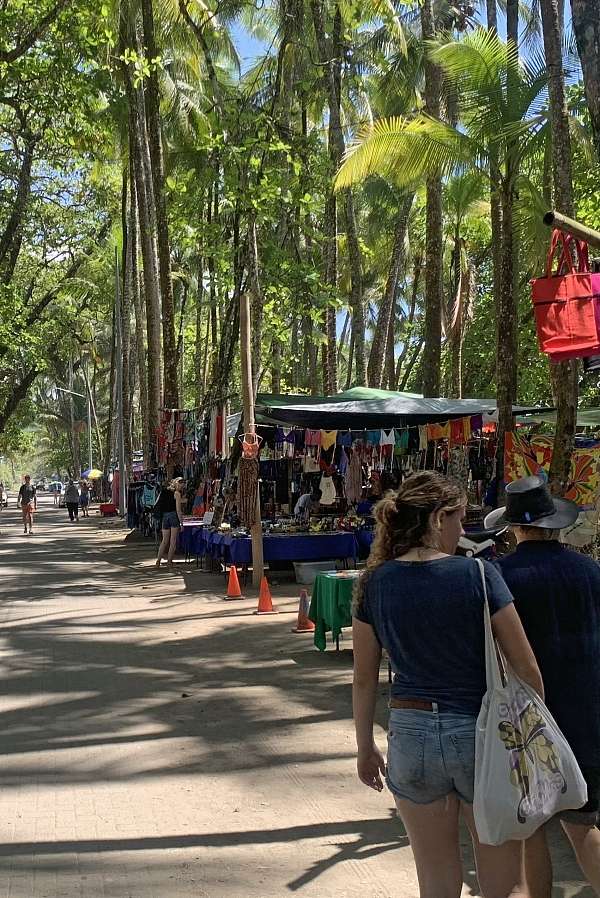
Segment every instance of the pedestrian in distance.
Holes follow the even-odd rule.
[[[90,488],[88,483],[85,479],[80,482],[80,505],[82,513],[84,517],[89,517]]]
[[[78,488],[76,483],[70,478],[66,487],[65,494],[65,502],[68,512],[70,522],[78,522],[79,518],[79,505],[80,497]]]
[[[20,488],[18,496],[18,502],[21,507],[24,530],[24,534],[32,534],[33,517],[34,511],[37,510],[37,495],[35,486],[31,482],[30,475],[25,475],[23,484]]]
[[[54,485],[54,505],[59,507],[60,503],[60,498],[62,494],[63,486],[62,482],[56,482]]]
[[[172,568],[174,555],[177,548],[178,537],[183,519],[182,504],[182,493],[185,487],[185,481],[179,477],[171,481],[167,486],[162,488],[154,508],[155,515],[159,515],[161,519],[162,538],[159,549],[155,567],[160,568],[162,559],[166,556],[168,567]]]
[[[365,785],[381,792],[385,776],[411,844],[417,871],[420,898],[460,898],[463,882],[459,840],[459,819],[462,814],[472,837],[481,894],[486,898],[523,898],[520,842],[512,841],[493,847],[479,843],[473,813],[476,722],[486,690],[484,618],[485,596],[480,567],[474,559],[455,556],[467,502],[459,485],[432,471],[409,476],[396,493],[381,500],[375,508],[376,533],[366,570],[357,583],[353,625],[354,671],[353,702],[358,751],[358,776]],[[543,696],[542,678],[508,589],[493,565],[484,563],[486,585],[494,633],[514,672]],[[391,687],[387,763],[374,741],[373,726],[382,648],[386,649],[394,675]]]
[[[588,787],[588,803],[579,809],[560,812],[558,817],[586,877],[596,892],[600,896],[600,832],[597,827],[600,820],[600,565],[592,559],[559,543],[560,530],[574,525],[580,511],[575,503],[553,497],[546,482],[535,475],[514,482],[506,486],[506,505],[486,516],[485,526],[492,528],[507,524],[516,536],[516,552],[498,559],[497,564],[515,600],[515,605],[540,668],[545,686],[546,704],[573,750]],[[524,845],[524,869],[531,898],[551,898],[553,873],[543,826]]]

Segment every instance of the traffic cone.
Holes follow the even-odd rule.
[[[227,594],[227,598],[240,598],[242,594],[239,582],[236,565],[232,565],[230,568],[228,581]]]
[[[260,585],[259,600],[257,609],[254,613],[259,615],[264,614],[271,614],[278,613],[278,610],[273,607],[272,599],[267,579],[264,575]]]
[[[307,591],[303,589],[300,595],[298,613],[298,618],[296,627],[292,629],[292,632],[298,633],[307,632],[313,632],[315,629],[315,624],[308,618],[309,608],[309,601]]]

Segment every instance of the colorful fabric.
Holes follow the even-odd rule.
[[[428,438],[429,441],[438,441],[442,439],[446,439],[450,437],[450,421],[442,424],[432,424],[427,426]]]
[[[534,475],[547,476],[551,465],[554,437],[544,435],[537,435],[532,439],[518,432],[506,433],[505,446],[505,481],[510,482],[523,477]],[[581,509],[588,510],[595,507],[600,493],[600,448],[591,448],[577,449],[573,452],[570,475],[564,498],[574,501]]]
[[[450,438],[452,443],[456,445],[464,445],[471,437],[471,419],[468,417],[451,421],[450,423],[451,433]]]
[[[307,429],[305,433],[305,446],[321,446],[321,430],[313,430]]]
[[[321,445],[324,450],[326,450],[330,448],[336,444],[337,434],[337,430],[328,431],[324,430],[320,430],[321,438]]]

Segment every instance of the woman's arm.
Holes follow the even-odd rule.
[[[528,640],[517,612],[512,602],[495,613],[491,618],[493,631],[503,653],[515,674],[526,683],[533,688],[542,699],[544,698],[544,688],[541,674],[532,649]]]
[[[370,625],[354,618],[353,623],[354,674],[353,681],[353,710],[358,751],[357,769],[360,780],[366,785],[381,792],[384,786],[380,775],[385,775],[385,762],[383,756],[374,743],[373,734],[373,727],[381,654],[381,647]]]
[[[177,489],[174,494],[175,497],[176,511],[181,525],[183,518],[182,510],[182,506],[181,495]]]

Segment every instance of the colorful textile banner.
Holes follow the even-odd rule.
[[[532,439],[518,432],[506,433],[505,450],[505,478],[506,482],[533,475],[547,476],[552,458],[554,437],[545,435],[536,435]],[[565,497],[576,503],[581,509],[588,510],[595,507],[600,494],[600,446],[581,449],[576,449],[573,453],[570,475]]]

